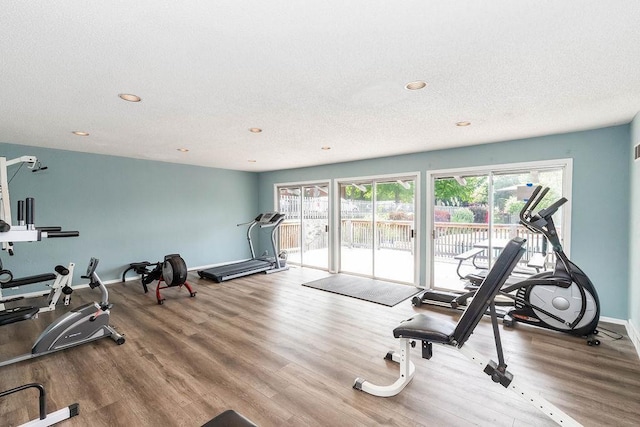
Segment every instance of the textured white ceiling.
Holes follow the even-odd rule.
[[[330,163],[574,131],[628,123],[640,109],[640,5],[639,1],[423,1],[339,0],[125,1],[89,2],[77,0],[26,2],[0,0],[0,142],[241,170],[264,171]],[[421,91],[407,91],[403,85],[414,80],[425,80],[429,85]],[[119,100],[118,93],[134,93],[143,98],[139,104]],[[88,138],[71,135],[75,130],[90,132]],[[456,121],[472,121],[469,127],[455,127]],[[251,126],[265,129],[260,135],[248,132]],[[191,150],[186,154],[177,151],[181,146]]]

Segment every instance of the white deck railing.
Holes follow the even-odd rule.
[[[375,239],[372,231],[373,225],[372,221],[361,219],[342,219],[341,224],[341,245],[353,248],[393,249],[413,252],[412,221],[381,220],[376,222],[376,234]],[[488,224],[435,222],[434,252],[435,258],[442,259],[451,258],[474,247],[476,243],[489,238]],[[493,239],[507,239],[519,236],[527,239],[526,246],[527,250],[521,262],[526,263],[533,254],[542,252],[543,243],[543,236],[533,233],[521,225],[515,224],[493,224]],[[279,227],[280,248],[291,252],[298,252],[300,248],[300,222],[296,220],[286,221]],[[320,221],[315,227],[312,222],[306,229],[306,235],[303,241],[305,251],[327,248],[328,244],[327,238],[329,234],[324,231],[324,222]]]

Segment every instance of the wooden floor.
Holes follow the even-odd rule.
[[[408,300],[391,308],[301,286],[305,282],[326,276],[322,271],[294,268],[274,275],[256,275],[220,284],[201,280],[193,272],[188,276],[198,293],[194,299],[185,290],[167,289],[165,305],[157,305],[153,294],[144,294],[139,281],[111,284],[112,323],[128,340],[121,347],[106,339],[0,369],[0,391],[28,382],[42,382],[48,390],[48,406],[51,411],[79,401],[80,415],[59,425],[69,426],[199,426],[226,409],[233,408],[261,426],[374,426],[468,426],[539,426],[554,425],[538,411],[498,385],[454,350],[437,347],[431,360],[420,359],[419,350],[415,348],[416,377],[398,397],[377,398],[351,388],[356,376],[387,385],[397,378],[397,365],[382,359],[388,350],[398,348],[391,329],[415,312],[429,312],[443,318],[455,319],[458,313],[413,307]],[[616,341],[602,334],[600,347],[588,347],[583,339],[519,324],[515,329],[501,328],[509,370],[546,398],[586,426],[640,426],[640,362],[628,337]],[[28,351],[38,332],[67,308],[60,306],[56,312],[43,314],[39,319],[1,327],[0,350],[2,360]],[[0,400],[0,426],[13,426],[37,417],[37,402],[35,390]],[[495,357],[490,323],[483,320],[468,343],[487,356]],[[82,289],[73,294],[73,306],[98,297],[97,290]],[[622,332],[621,326],[601,325]]]

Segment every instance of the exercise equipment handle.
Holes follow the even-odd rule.
[[[38,226],[37,225],[36,230],[47,232],[60,231],[62,231],[62,227],[58,226],[46,226],[40,227]]]
[[[76,231],[49,231],[51,232],[47,232],[47,237],[50,238],[55,238],[74,237],[78,237],[80,232]]]
[[[541,186],[536,186],[533,191],[529,198],[527,200],[525,204],[522,208],[519,214],[520,220],[522,221],[526,221],[530,213],[531,212],[530,207],[535,199],[537,198],[537,196],[541,189]]]
[[[17,210],[17,217],[18,225],[24,225],[25,223],[24,219],[25,211],[25,203],[22,199],[18,201]]]
[[[29,229],[33,229],[35,222],[35,199],[31,197],[27,197],[29,198],[26,198],[26,220],[27,228]]]
[[[540,217],[544,218],[552,215],[564,204],[568,201],[566,198],[562,197],[562,198],[555,202],[553,204],[546,208],[541,210],[538,214]]]
[[[37,388],[39,392],[39,416],[40,420],[45,420],[47,416],[46,405],[46,392],[43,385],[36,383],[31,383],[12,388],[12,389],[0,392],[0,398],[29,388]]]
[[[537,208],[538,205],[544,198],[550,190],[550,187],[546,187],[541,190],[541,191],[538,195],[538,196],[534,201],[530,207],[530,210],[533,211]]]
[[[548,187],[543,189],[542,190],[542,186],[536,186],[536,187],[527,201],[521,210],[519,215],[521,222],[529,223],[531,218],[531,214],[546,195],[550,189]]]

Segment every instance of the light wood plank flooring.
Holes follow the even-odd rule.
[[[392,398],[377,398],[352,389],[353,378],[360,376],[379,384],[390,384],[397,376],[397,365],[382,359],[388,350],[398,348],[391,329],[414,313],[427,311],[443,318],[457,319],[457,312],[412,306],[408,300],[391,308],[300,286],[304,283],[328,275],[313,269],[294,268],[274,275],[256,275],[220,284],[199,279],[195,273],[189,273],[189,282],[195,286],[198,296],[192,299],[185,290],[165,289],[166,304],[157,306],[153,293],[144,294],[139,281],[111,284],[112,323],[128,340],[122,347],[107,339],[0,369],[0,391],[28,382],[42,382],[48,390],[48,406],[51,411],[79,401],[81,415],[60,424],[66,426],[199,426],[227,408],[235,409],[261,426],[370,426],[379,425],[404,426],[545,426],[554,424],[532,407],[494,383],[475,366],[451,349],[436,347],[432,360],[419,359],[419,349],[413,350],[417,371],[414,379],[400,395]],[[640,362],[628,337],[616,341],[602,334],[600,347],[588,347],[583,339],[523,325],[511,329],[500,327],[510,372],[586,426],[640,426]],[[28,351],[37,334],[54,318],[66,311],[62,305],[53,313],[42,314],[39,319],[1,327],[0,331],[0,358],[6,359]],[[0,400],[0,426],[13,426],[37,417],[37,394],[33,391]],[[481,322],[469,342],[486,356],[495,357],[490,321]],[[73,293],[73,306],[98,297],[98,291],[83,289]],[[614,325],[601,325],[623,334],[624,328]]]

